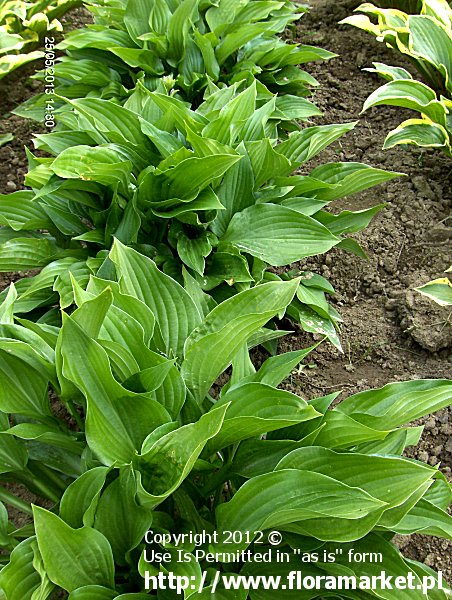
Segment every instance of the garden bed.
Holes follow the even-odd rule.
[[[399,109],[377,108],[360,118],[359,112],[365,99],[378,85],[378,78],[360,70],[375,60],[400,65],[400,57],[353,28],[336,26],[338,21],[351,13],[357,3],[347,1],[332,3],[327,0],[312,0],[312,13],[301,20],[298,41],[319,45],[340,55],[337,59],[307,68],[322,84],[314,99],[326,116],[316,120],[316,125],[361,120],[354,131],[322,153],[321,162],[340,160],[364,162],[373,166],[402,172],[408,176],[334,204],[334,209],[365,209],[380,202],[389,204],[358,238],[370,258],[367,262],[335,249],[323,258],[309,260],[299,267],[323,273],[332,282],[338,294],[332,301],[345,319],[341,335],[345,353],[341,354],[325,343],[308,360],[309,364],[292,376],[291,386],[308,398],[343,389],[348,393],[381,386],[388,382],[412,379],[450,377],[452,329],[448,320],[448,312],[419,297],[412,288],[442,274],[451,262],[450,239],[452,231],[447,220],[450,213],[450,161],[435,152],[398,148],[383,153],[381,149],[386,133],[400,122]],[[6,121],[6,130],[17,135],[14,141],[0,149],[1,193],[21,188],[26,167],[23,145],[30,145],[31,134],[39,130],[40,126],[11,115]],[[450,412],[445,410],[425,420],[426,428],[421,443],[412,455],[433,465],[441,463],[441,469],[450,479],[451,471]],[[414,535],[407,544],[406,537],[403,542],[404,553],[452,576],[449,560],[450,542]],[[32,66],[0,82],[1,113],[7,112],[35,92],[35,84],[28,85],[26,76],[36,68]],[[284,350],[306,346],[312,341],[307,334],[297,333],[283,342]],[[12,279],[0,274],[0,290]]]

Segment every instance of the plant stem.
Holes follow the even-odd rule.
[[[20,511],[32,516],[33,512],[30,504],[22,500],[4,488],[0,486],[0,501],[4,502]]]

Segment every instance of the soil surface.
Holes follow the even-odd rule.
[[[292,375],[292,385],[308,398],[344,389],[341,397],[396,381],[427,378],[450,378],[452,374],[452,311],[439,307],[412,289],[434,278],[441,277],[452,262],[451,171],[452,161],[437,151],[424,151],[413,146],[382,151],[386,134],[406,119],[415,116],[412,112],[390,107],[378,107],[360,115],[365,99],[384,82],[377,76],[362,70],[376,61],[406,67],[418,76],[399,54],[354,28],[337,24],[361,3],[354,1],[311,0],[312,10],[299,21],[297,42],[317,45],[340,55],[327,63],[310,63],[304,67],[321,83],[313,99],[324,112],[324,118],[316,119],[315,124],[341,123],[359,120],[354,130],[324,152],[309,168],[325,162],[354,161],[407,174],[401,178],[331,204],[332,211],[365,209],[380,203],[388,203],[366,230],[355,236],[369,257],[368,262],[335,248],[326,255],[306,261],[299,267],[321,273],[331,282],[337,292],[331,302],[344,318],[340,335],[345,353],[341,354],[330,345],[324,343],[308,359],[309,366]],[[423,420],[425,430],[418,448],[408,448],[407,455],[439,467],[451,479],[452,455],[452,419],[450,410],[445,409]],[[404,554],[442,571],[451,580],[451,543],[438,538],[416,535],[398,539]],[[298,333],[289,340],[288,349],[296,349],[304,339],[306,346],[313,341],[306,334]]]
[[[330,345],[324,343],[305,362],[309,364],[292,375],[290,386],[308,399],[338,390],[344,390],[342,397],[366,389],[380,387],[389,382],[425,378],[450,378],[452,371],[452,332],[450,311],[438,307],[415,292],[412,288],[442,275],[452,262],[451,179],[452,161],[438,152],[399,147],[388,151],[381,150],[386,133],[414,114],[399,109],[380,107],[359,115],[364,101],[382,82],[377,77],[361,70],[375,61],[408,67],[400,55],[377,43],[372,37],[350,27],[337,25],[338,21],[350,14],[359,2],[347,0],[311,0],[312,11],[299,22],[297,41],[320,46],[337,53],[339,57],[327,63],[307,64],[306,69],[318,79],[321,85],[313,98],[325,115],[314,124],[340,123],[359,120],[354,130],[320,155],[307,170],[325,162],[356,161],[400,172],[406,175],[389,183],[334,203],[330,208],[335,212],[346,209],[364,209],[382,203],[388,204],[365,231],[356,236],[369,258],[368,262],[337,249],[299,265],[301,269],[322,273],[333,285],[337,294],[330,299],[344,319],[340,333],[345,353],[340,353]],[[16,139],[0,149],[0,194],[22,188],[26,164],[24,146],[32,147],[31,135],[44,129],[41,124],[8,115],[14,106],[31,96],[39,85],[27,79],[39,66],[35,63],[0,82],[0,113],[3,132],[14,132]],[[423,420],[425,429],[420,445],[406,454],[439,467],[450,479],[452,464],[452,417],[448,409]],[[451,543],[437,538],[417,535],[398,539],[405,555],[426,563],[452,579],[450,560]],[[310,345],[313,337],[299,331],[284,341],[281,349],[288,350]],[[76,27],[86,21],[86,13],[77,10],[68,20]],[[22,274],[0,274],[0,289]]]

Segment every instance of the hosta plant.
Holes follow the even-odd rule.
[[[348,17],[341,21],[373,34],[380,41],[404,54],[416,67],[430,86],[437,91],[449,96],[452,89],[450,61],[446,58],[450,55],[451,37],[451,25],[452,9],[446,0],[422,0],[422,6],[420,14],[408,14],[402,10],[390,9],[382,9],[370,3],[361,4],[356,10],[359,14]]]
[[[58,117],[63,126],[53,133],[36,136],[36,147],[55,155],[50,158],[30,158],[31,167],[25,182],[33,189],[0,197],[0,218],[5,226],[0,229],[0,271],[44,268],[41,274],[18,284],[20,297],[15,310],[22,312],[54,303],[54,291],[64,290],[62,307],[69,306],[73,299],[68,270],[85,282],[91,273],[114,278],[111,261],[106,255],[114,237],[148,255],[165,271],[189,288],[193,279],[216,301],[267,280],[291,277],[277,274],[273,268],[287,265],[337,246],[363,254],[358,245],[345,235],[362,230],[382,205],[362,211],[345,211],[335,215],[322,209],[334,200],[393,178],[397,175],[357,163],[335,163],[319,166],[308,175],[291,173],[355,126],[352,124],[309,127],[295,131],[279,142],[280,133],[306,110],[305,101],[294,96],[276,97],[255,81],[249,88],[239,84],[220,89],[213,86],[196,111],[170,95],[139,86],[124,106],[96,98],[67,101],[68,110],[60,112]],[[324,298],[333,289],[321,276],[306,275],[289,312],[309,331],[326,333],[339,346],[334,324],[339,318]]]
[[[39,0],[32,2],[26,2],[22,0],[3,0],[0,4],[0,79],[22,65],[42,57],[44,53],[36,49],[45,34],[62,31],[62,27],[58,19],[66,12],[80,3],[79,0]]]
[[[71,314],[64,314],[61,328],[14,318],[14,286],[0,309],[0,350],[2,431],[0,437],[2,480],[21,481],[48,500],[46,507],[31,506],[4,490],[2,501],[34,515],[30,523],[17,530],[2,509],[0,543],[6,552],[0,584],[4,600],[48,599],[56,590],[72,600],[144,600],[146,576],[169,572],[190,576],[203,591],[186,591],[185,598],[210,598],[215,570],[228,575],[285,574],[301,566],[295,552],[344,551],[336,562],[303,563],[304,574],[368,574],[383,570],[396,576],[412,572],[414,579],[434,573],[428,567],[404,558],[391,542],[394,533],[405,535],[416,532],[451,538],[451,519],[446,512],[451,496],[450,486],[437,468],[401,457],[405,447],[416,443],[422,429],[405,424],[451,403],[452,384],[444,380],[421,380],[397,383],[356,394],[330,409],[336,394],[307,401],[279,386],[312,348],[267,358],[256,370],[248,350],[274,332],[265,326],[274,315],[284,315],[301,281],[271,282],[240,293],[209,310],[199,295],[191,295],[146,257],[117,242],[109,255],[120,283],[93,277],[83,287],[71,278],[77,307]],[[226,553],[269,550],[268,531],[282,532],[280,548],[293,556],[289,563],[227,562]],[[183,544],[189,563],[177,562],[179,546],[144,540],[148,530],[158,534],[218,534],[211,544]],[[251,591],[217,590],[218,598],[275,598],[274,590]],[[357,552],[381,552],[381,564],[347,563],[347,551],[352,548]],[[380,591],[352,592],[338,598],[381,598]],[[384,598],[424,599],[420,588]],[[297,592],[297,599],[323,597],[322,590]],[[75,418],[70,424],[57,418],[65,405]],[[199,550],[217,553],[213,563],[194,555]],[[184,597],[163,589],[156,594],[159,599]],[[152,558],[161,551],[170,553],[166,563]],[[432,598],[446,600],[446,591],[434,590]],[[280,589],[278,599],[295,597]],[[225,532],[238,532],[228,544]]]
[[[168,90],[177,89],[183,98],[196,105],[201,102],[204,89],[212,82],[219,85],[230,84],[246,79],[250,83],[256,78],[274,92],[299,96],[309,96],[309,86],[317,85],[316,80],[298,66],[313,60],[327,60],[336,55],[319,48],[285,42],[276,35],[307,10],[288,1],[261,0],[204,2],[200,0],[160,0],[148,6],[140,0],[110,0],[106,2],[88,2],[89,7],[95,16],[95,24],[70,32],[57,47],[66,53],[55,67],[56,90],[59,95],[70,98],[97,97],[125,101],[139,80],[149,89],[154,90],[164,84]],[[48,98],[43,94],[26,102],[16,113],[28,118],[42,120],[43,106]]]
[[[452,104],[451,100],[442,95],[438,95],[434,90],[422,82],[413,79],[410,73],[404,69],[391,67],[378,63],[374,63],[374,68],[368,70],[379,74],[390,81],[369,95],[362,110],[381,105],[397,106],[410,109],[419,113],[420,118],[412,118],[405,121],[387,135],[383,148],[390,148],[400,144],[409,144],[421,147],[438,148],[448,156],[452,158],[452,148],[451,144],[452,130],[450,115]]]
[[[410,15],[397,10],[381,9],[370,4],[361,5],[357,10],[364,14],[352,16],[342,21],[375,34],[379,40],[400,51],[413,62],[427,83],[415,80],[406,69],[393,67],[374,62],[374,68],[368,70],[379,74],[390,82],[376,90],[366,101],[364,110],[377,105],[388,105],[404,107],[420,113],[421,118],[409,119],[387,135],[384,148],[388,148],[398,144],[414,144],[419,146],[439,148],[451,157],[451,128],[450,119],[452,83],[452,63],[450,59],[452,52],[452,10],[446,0],[423,0],[421,14]],[[378,23],[372,22],[369,16],[377,18]]]

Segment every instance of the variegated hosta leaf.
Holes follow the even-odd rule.
[[[430,298],[442,306],[448,306],[452,305],[452,285],[449,279],[446,277],[430,281],[422,286],[414,289],[422,294]]]
[[[366,70],[378,73],[390,82],[373,92],[365,102],[364,109],[383,104],[408,108],[421,113],[422,119],[411,119],[403,123],[396,129],[389,133],[385,141],[384,148],[390,148],[397,144],[412,144],[423,147],[438,147],[449,156],[452,156],[450,141],[450,93],[452,89],[452,12],[447,0],[419,0],[416,7],[411,9],[412,14],[408,14],[408,3],[402,3],[399,11],[392,8],[380,8],[368,3],[361,5],[357,10],[363,13],[346,18],[342,22],[358,27],[375,35],[379,41],[383,41],[408,56],[415,65],[429,86],[413,79],[412,75],[404,69],[396,67],[390,67],[381,63],[374,63],[374,68]],[[368,15],[374,18],[373,22]]]

